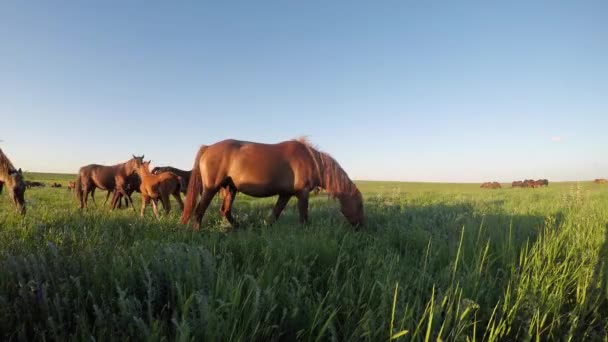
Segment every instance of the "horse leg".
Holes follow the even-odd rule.
[[[95,194],[96,187],[94,186],[93,186],[90,192],[91,198],[92,201],[94,206],[96,207]]]
[[[149,197],[142,194],[141,199],[142,197],[142,204],[140,214],[141,217],[144,217],[144,214],[146,206],[149,202],[150,201]]]
[[[222,215],[226,218],[233,228],[237,228],[238,226],[231,213],[234,201],[237,193],[236,188],[230,187],[229,186],[228,191],[225,192],[225,196],[222,203],[221,210]]]
[[[183,211],[184,207],[184,204],[182,200],[180,195],[181,191],[179,189],[175,192],[174,192],[173,196],[176,200],[179,206],[181,211]]]
[[[110,196],[111,195],[115,194],[114,193],[113,190],[108,190],[108,191],[105,198],[104,205],[103,203],[104,207],[105,207],[107,203]]]
[[[170,212],[171,206],[170,201],[169,194],[164,193],[162,194],[161,195],[161,202],[163,203],[163,207],[167,216]]]
[[[198,230],[200,227],[204,214],[216,193],[218,192],[218,188],[211,189],[203,189],[202,197],[196,208],[195,212],[196,218],[194,228]]]
[[[89,186],[85,185],[82,190],[83,195],[83,199],[84,203],[82,204],[81,204],[83,208],[87,208],[88,206],[88,200],[89,194],[91,190],[90,190]]]
[[[154,214],[158,221],[160,218],[158,212],[157,203],[158,199],[152,199],[152,205]]]
[[[121,202],[122,196],[119,191],[114,191],[113,193],[112,206],[112,210],[116,209],[117,207],[120,208],[121,208]]]
[[[297,195],[298,200],[299,218],[301,224],[306,224],[308,221],[308,211],[309,197],[309,193],[305,191]]]
[[[118,189],[123,198],[125,198],[126,204],[127,209],[128,208],[129,201],[132,207],[134,212],[136,211],[134,206],[133,203],[132,199],[128,194],[124,188],[122,186],[118,188]]]
[[[271,215],[269,219],[269,224],[271,225],[278,220],[279,217],[291,198],[291,195],[279,195],[278,199],[272,211]]]

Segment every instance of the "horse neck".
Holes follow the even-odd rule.
[[[153,175],[152,174],[149,169],[149,168],[142,165],[138,167],[139,174],[142,179],[142,181],[144,177],[148,178]]]
[[[15,169],[11,162],[10,161],[2,151],[0,149],[0,181],[2,181],[6,183],[9,183],[12,179],[13,178],[9,176],[9,172],[15,170]]]
[[[320,175],[321,179],[321,186],[329,193],[336,196],[353,193],[356,189],[356,187],[342,168],[332,157],[322,152],[318,152],[321,162],[321,171]]]

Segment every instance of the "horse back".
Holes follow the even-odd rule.
[[[307,188],[311,188],[319,184],[314,184],[315,167],[313,158],[308,148],[302,143],[295,141],[288,141],[276,144],[267,144],[233,140],[226,140],[209,146],[199,161],[204,183],[216,187],[224,186],[228,180],[232,182],[238,190],[253,196],[269,196],[279,193],[294,193]]]

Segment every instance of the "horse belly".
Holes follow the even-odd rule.
[[[243,172],[232,172],[229,176],[238,191],[254,197],[267,197],[285,193],[294,193],[294,183],[292,171],[283,167],[275,168],[258,168],[242,168],[239,170],[248,170]]]
[[[266,184],[244,183],[235,184],[237,191],[253,197],[268,197],[273,196],[284,193],[291,193],[294,192],[282,187],[278,187],[271,184]]]

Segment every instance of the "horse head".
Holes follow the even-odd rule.
[[[351,225],[356,226],[362,225],[364,223],[364,219],[363,200],[360,192],[357,188],[354,192],[350,193],[341,194],[337,196],[341,205],[341,211]]]
[[[134,155],[132,155],[132,159],[127,162],[126,165],[128,170],[127,171],[128,175],[132,175],[136,173],[136,171],[143,163],[144,156],[143,154],[140,158]]]

